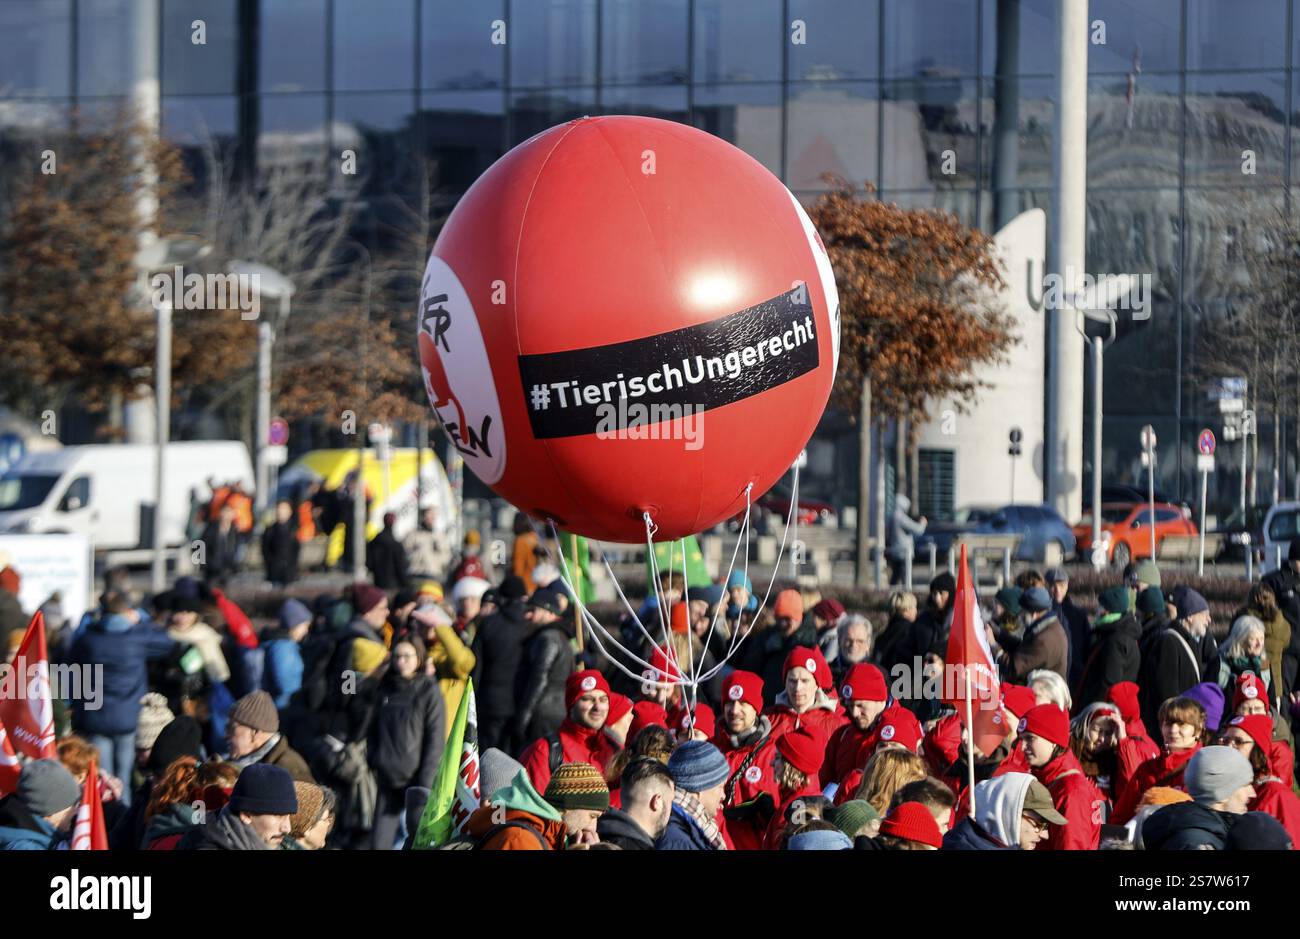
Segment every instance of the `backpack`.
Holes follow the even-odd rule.
[[[490,829],[476,842],[472,846],[471,850],[481,850],[486,841],[495,835],[508,828],[514,828],[526,830],[536,837],[543,850],[552,850],[539,829],[523,821],[515,819],[494,826]]]

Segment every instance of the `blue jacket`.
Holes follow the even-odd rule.
[[[655,850],[716,850],[693,820],[674,803],[667,827],[656,843]]]
[[[263,646],[265,662],[263,685],[266,691],[271,694],[278,709],[283,710],[289,705],[291,696],[301,688],[304,671],[304,666],[299,644],[288,637],[277,637],[264,642]]]
[[[72,701],[74,729],[83,734],[120,735],[134,733],[137,728],[141,697],[149,690],[146,661],[172,654],[177,644],[150,620],[144,619],[134,625],[123,615],[105,615],[89,625],[74,641],[69,652],[71,663],[102,667],[99,709],[89,710],[84,699]]]
[[[965,817],[944,835],[942,841],[942,850],[1018,850],[1019,846],[1010,847],[1002,845],[992,839],[970,817]]]
[[[16,795],[11,795],[0,800],[0,851],[23,850],[48,850],[54,848],[60,839],[59,833],[44,819],[33,815],[19,799]]]

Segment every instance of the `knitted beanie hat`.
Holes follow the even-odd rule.
[[[732,772],[726,758],[716,746],[706,741],[690,740],[678,746],[670,756],[667,767],[678,789],[693,793],[705,792],[726,782]]]
[[[298,800],[293,779],[284,768],[271,764],[257,763],[243,769],[237,780],[228,805],[233,813],[281,815],[292,815],[298,811]]]
[[[942,835],[936,821],[928,808],[923,804],[916,802],[905,802],[897,806],[886,817],[880,827],[880,834],[891,836],[928,845],[936,849],[942,848]]]
[[[1199,750],[1188,762],[1184,771],[1184,783],[1187,791],[1197,803],[1208,804],[1225,801],[1235,792],[1253,781],[1254,773],[1247,758],[1231,747],[1211,746]]]
[[[138,719],[135,748],[143,750],[152,748],[162,729],[174,719],[174,715],[168,707],[166,697],[156,692],[151,692],[144,695],[140,700],[142,706]]]
[[[296,839],[300,839],[321,820],[325,808],[324,793],[320,786],[295,780],[294,788],[297,799],[298,808],[291,818],[291,835]]]
[[[229,719],[252,729],[269,733],[277,733],[279,729],[279,715],[273,700],[267,692],[259,690],[246,695],[235,702],[229,714]]]
[[[598,770],[589,763],[565,763],[560,766],[551,777],[544,794],[544,799],[558,810],[585,809],[602,812],[609,808],[609,791],[608,786]]]
[[[855,799],[844,802],[827,813],[827,819],[849,837],[854,838],[865,825],[880,818],[879,814],[873,806],[865,800]]]

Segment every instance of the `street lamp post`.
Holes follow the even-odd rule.
[[[1101,497],[1103,360],[1105,347],[1114,342],[1116,315],[1113,311],[1105,311],[1104,321],[1109,327],[1109,337],[1093,336],[1088,344],[1093,356],[1093,392],[1092,415],[1093,430],[1092,443],[1092,533],[1090,549],[1094,567],[1100,568],[1105,562],[1105,553],[1098,553],[1098,547],[1101,543]],[[1085,319],[1099,319],[1088,311],[1078,309],[1076,315],[1076,328],[1085,340],[1089,340],[1085,327]]]
[[[256,522],[260,527],[268,507],[269,485],[269,468],[266,451],[269,445],[272,354],[276,333],[283,326],[289,314],[291,298],[296,287],[290,278],[278,271],[263,264],[238,260],[230,264],[230,271],[238,277],[250,279],[255,285],[260,298],[279,301],[275,322],[264,315],[259,316],[258,337],[256,422],[255,434],[256,474],[255,509]]]

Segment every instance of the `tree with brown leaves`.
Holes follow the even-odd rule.
[[[870,426],[874,423],[881,442],[888,419],[924,421],[928,401],[952,398],[963,412],[975,401],[981,384],[972,373],[977,365],[1002,361],[1014,340],[1011,318],[992,305],[990,298],[1003,283],[992,237],[961,224],[954,215],[929,210],[907,209],[877,199],[870,184],[862,191],[842,179],[829,177],[833,188],[818,198],[809,213],[830,255],[839,294],[841,317],[841,353],[834,394],[836,402],[858,416],[861,457],[858,523],[858,583],[866,583],[870,447]],[[876,446],[876,578],[879,582],[883,563],[884,519],[883,447]]]

